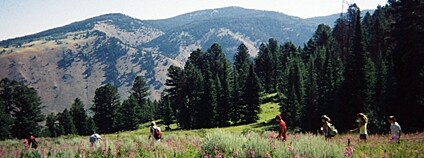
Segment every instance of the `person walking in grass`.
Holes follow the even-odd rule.
[[[160,127],[159,128],[153,120],[151,123],[150,129],[149,140],[154,140],[153,142],[157,141],[159,142],[161,140],[162,136],[161,130]]]
[[[358,113],[357,116],[357,120],[356,120],[358,124],[358,127],[354,129],[350,130],[350,132],[351,132],[355,131],[359,129],[359,139],[363,141],[366,141],[367,139],[367,129],[368,119],[366,115],[362,113]]]
[[[35,135],[31,132],[30,131],[27,139],[28,146],[35,149],[38,147],[38,141],[37,143]]]
[[[390,121],[391,127],[390,125],[391,136],[390,140],[393,142],[395,142],[400,143],[401,129],[400,125],[396,122],[396,118],[393,116],[389,116],[388,119],[389,123]]]
[[[102,140],[102,137],[97,133],[93,130],[93,134],[89,137],[90,147],[92,147],[96,145],[97,143],[98,145],[99,140]]]
[[[326,115],[322,115],[321,118],[321,120],[323,123],[322,127],[320,129],[323,134],[327,140],[328,139],[334,137],[338,132],[334,125],[330,123],[331,119],[327,116]]]
[[[275,118],[275,119],[278,123],[278,129],[279,133],[277,137],[277,139],[284,141],[287,139],[287,127],[285,121],[283,121],[281,115],[277,114]]]

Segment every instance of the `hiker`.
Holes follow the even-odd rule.
[[[357,116],[357,120],[356,120],[358,124],[358,127],[354,129],[350,130],[350,132],[351,132],[355,131],[359,129],[359,139],[365,141],[367,140],[367,127],[368,119],[366,115],[362,113],[358,113]]]
[[[154,121],[151,122],[150,131],[149,140],[154,140],[159,142],[161,140],[162,136],[160,127],[158,127]]]
[[[37,143],[35,135],[31,132],[30,131],[27,139],[27,141],[29,146],[32,146],[30,147],[36,149],[38,146],[38,141]]]
[[[322,115],[321,118],[322,123],[323,121],[323,125],[320,129],[321,131],[324,135],[326,139],[328,139],[334,137],[338,132],[336,128],[330,123],[331,119],[327,116],[326,115]]]
[[[286,123],[284,122],[279,114],[277,114],[275,118],[275,119],[278,123],[279,126],[278,127],[279,133],[277,137],[277,139],[284,141],[287,139],[287,130]]]
[[[401,129],[400,125],[396,122],[396,118],[393,116],[389,116],[388,118],[388,122],[389,121],[391,125],[390,128],[391,134],[391,138],[390,138],[392,142],[395,142],[400,143]]]
[[[100,138],[101,141],[102,137],[100,135],[93,130],[93,134],[89,137],[89,140],[91,144],[90,143],[90,147],[92,147],[98,143]]]

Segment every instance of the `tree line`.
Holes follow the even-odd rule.
[[[312,38],[302,47],[296,46],[291,42],[287,41],[281,45],[275,40],[271,38],[268,42],[260,44],[258,55],[252,59],[248,54],[248,50],[244,44],[239,45],[231,65],[219,45],[215,43],[205,53],[201,50],[193,51],[183,68],[172,66],[168,69],[168,79],[165,84],[169,88],[165,90],[161,100],[171,108],[169,116],[173,116],[181,128],[186,129],[216,127],[255,122],[259,111],[260,95],[270,93],[278,93],[278,101],[281,106],[281,114],[291,130],[296,131],[316,131],[321,125],[320,115],[326,114],[331,117],[335,125],[343,132],[356,126],[356,114],[362,112],[367,114],[370,119],[369,130],[373,133],[380,133],[387,130],[387,121],[386,116],[395,115],[401,123],[404,131],[421,131],[423,127],[419,120],[423,120],[424,115],[424,65],[423,38],[423,1],[412,1],[389,1],[387,6],[379,7],[371,14],[367,12],[363,18],[359,7],[355,4],[349,6],[348,10],[337,19],[333,28],[322,24],[318,26]]]
[[[158,102],[148,99],[148,87],[143,77],[137,76],[130,91],[130,96],[120,104],[120,97],[117,88],[111,84],[104,85],[96,89],[93,104],[89,109],[84,109],[85,106],[79,98],[75,99],[69,110],[66,108],[57,114],[51,113],[46,116],[41,111],[43,107],[36,90],[16,81],[5,78],[0,81],[0,122],[2,125],[0,128],[0,139],[15,138],[26,138],[29,132],[35,133],[36,135],[56,137],[62,135],[74,134],[83,135],[88,135],[95,131],[102,133],[110,133],[128,130],[134,130],[138,128],[139,124],[159,118],[157,113]],[[45,120],[45,127],[39,124]]]

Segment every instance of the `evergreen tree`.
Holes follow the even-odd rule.
[[[130,95],[128,99],[124,101],[118,111],[119,115],[119,118],[117,126],[119,130],[133,130],[137,129],[139,122],[137,113],[138,114],[136,110],[138,103],[134,96],[132,95]]]
[[[204,89],[204,84],[203,77],[200,70],[194,65],[190,61],[186,63],[185,68],[186,75],[187,79],[186,82],[191,83],[192,86],[188,86],[187,92],[188,96],[187,99],[187,103],[190,115],[190,126],[193,128],[200,128],[204,125],[198,122],[201,117],[201,115],[203,115],[207,114],[207,111],[203,111],[203,107],[204,108],[209,105],[207,105],[203,104],[202,99],[203,99]]]
[[[106,85],[96,89],[95,94],[93,107],[92,105],[91,109],[94,113],[93,119],[98,129],[98,132],[105,133],[111,133],[117,131],[116,127],[117,123],[117,109],[118,111],[120,105],[119,100],[120,96],[119,95],[116,87],[110,84],[106,84]]]
[[[261,89],[259,79],[256,75],[255,71],[253,64],[251,64],[249,70],[244,91],[246,91],[245,92],[242,97],[246,102],[246,108],[244,114],[244,121],[247,123],[251,123],[256,122],[259,118],[258,114],[260,113],[260,91]]]
[[[147,84],[142,76],[137,76],[134,81],[133,86],[130,91],[131,95],[136,99],[137,103],[134,108],[137,114],[137,120],[141,121],[138,123],[146,122],[150,121],[153,111],[149,105],[147,103],[149,92],[148,93],[149,88]]]
[[[287,63],[288,74],[287,79],[287,83],[282,86],[280,91],[288,97],[284,98],[280,104],[281,106],[281,112],[283,117],[292,129],[298,130],[301,126],[301,122],[300,117],[301,117],[301,113],[304,109],[306,92],[305,89],[305,79],[304,81],[305,71],[306,71],[303,63],[300,58],[297,54],[296,56],[292,55]]]
[[[51,114],[47,115],[46,120],[46,125],[48,129],[49,133],[49,136],[52,137],[58,137],[59,135],[59,131],[60,133],[58,125],[56,123],[56,115],[53,114],[55,113],[49,113]]]
[[[250,58],[250,56],[248,52],[248,48],[243,44],[242,44],[238,47],[237,51],[238,50],[234,56],[234,64],[233,79],[232,102],[231,115],[231,119],[233,123],[237,123],[240,121],[241,117],[242,111],[245,110],[247,101],[242,97],[246,93],[245,88],[246,90],[246,82],[248,81],[247,76],[249,75],[249,71],[250,65],[254,64],[253,63]]]
[[[190,114],[186,105],[186,101],[185,99],[187,95],[186,91],[188,82],[187,84],[185,81],[185,74],[184,74],[182,69],[178,67],[174,66],[170,66],[168,69],[168,73],[167,76],[169,77],[166,81],[165,85],[169,87],[166,91],[168,96],[169,96],[171,101],[171,105],[174,105],[173,108],[176,119],[176,120],[181,128],[186,129],[190,128],[189,124],[190,120]]]
[[[273,90],[273,84],[272,84],[274,77],[275,70],[273,69],[274,61],[275,63],[274,58],[266,44],[261,44],[259,48],[258,56],[255,58],[256,72],[261,82],[262,87],[264,87],[265,92],[269,93],[274,91]]]
[[[12,126],[13,121],[9,112],[7,111],[6,110],[6,106],[4,104],[2,100],[2,98],[0,98],[0,125],[1,123],[0,130],[0,140],[2,140],[10,138],[12,136],[11,132]],[[0,90],[1,92],[1,88]]]
[[[390,43],[393,47],[392,54],[393,52],[394,75],[396,78],[396,82],[398,85],[398,92],[395,101],[395,105],[396,105],[390,113],[394,114],[398,120],[405,121],[402,125],[402,130],[411,131],[422,130],[424,126],[419,120],[424,120],[424,105],[419,101],[421,97],[419,84],[422,82],[419,75],[424,64],[424,37],[424,20],[423,16],[424,4],[423,0],[390,0],[391,12],[393,18],[393,22],[390,27]]]
[[[210,65],[210,70],[212,73],[217,75],[215,80],[217,88],[216,90],[217,102],[217,115],[216,122],[219,127],[226,126],[229,119],[230,99],[231,90],[230,79],[230,64],[223,51],[220,45],[215,42],[208,50],[206,55]]]
[[[173,114],[172,110],[171,103],[170,99],[167,97],[162,97],[162,99],[161,106],[165,108],[163,108],[164,110],[164,116],[163,114],[162,119],[164,123],[165,126],[166,124],[167,128],[170,128],[170,124],[174,123],[173,122]]]
[[[345,104],[339,108],[343,111],[340,114],[340,118],[342,122],[352,122],[353,126],[357,113],[364,112],[370,112],[370,107],[373,103],[375,80],[375,69],[374,64],[369,58],[368,54],[365,49],[362,29],[360,21],[360,12],[359,8],[357,8],[355,24],[355,29],[352,46],[347,58],[346,62],[345,75],[345,79],[343,85],[343,89],[344,93],[343,97]],[[342,130],[346,130],[351,127],[349,125],[341,126]]]
[[[76,98],[74,101],[70,110],[70,113],[72,117],[72,119],[75,125],[76,130],[77,128],[77,133],[80,135],[88,135],[90,134],[90,130],[87,128],[87,124],[86,119],[87,119],[87,115],[84,108],[84,104],[82,102],[79,98]]]
[[[29,132],[39,133],[41,128],[37,123],[44,121],[44,116],[41,112],[42,107],[40,98],[34,88],[30,88],[19,82],[5,78],[0,81],[0,100],[2,100],[7,112],[11,114],[13,120],[11,132],[12,136],[13,137],[21,139],[27,137]]]
[[[87,117],[86,123],[87,121],[87,128],[92,132],[90,134],[93,134],[93,131],[96,131],[97,129],[97,128],[93,119],[93,117],[89,117],[91,116]]]
[[[70,113],[67,108],[62,113],[58,113],[58,117],[57,120],[58,120],[61,127],[63,128],[64,132],[65,135],[72,134],[77,134],[77,129],[76,129]]]

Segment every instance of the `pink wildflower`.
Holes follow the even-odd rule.
[[[256,156],[256,154],[254,149],[251,149],[250,152],[250,158],[255,158]]]
[[[382,154],[382,158],[387,158],[386,149]]]
[[[202,156],[204,158],[211,158],[211,155],[203,151]]]
[[[295,153],[294,158],[299,158],[299,156],[300,155],[296,154]]]
[[[222,154],[218,153],[215,155],[215,158],[224,158],[224,156]]]
[[[293,153],[293,148],[291,143],[288,147],[288,149],[289,153]]]
[[[345,158],[353,158],[353,149],[350,144],[350,139],[348,139],[348,146],[346,147],[344,152]]]
[[[29,143],[27,139],[24,139],[23,143],[25,148],[25,149],[29,149]]]
[[[274,139],[276,137],[274,132],[272,132],[274,131],[270,132],[268,138],[270,139]]]
[[[270,152],[266,152],[264,157],[267,158],[271,158],[270,154],[268,153]]]
[[[134,152],[132,151],[131,150],[128,156],[128,158],[133,158],[134,156]]]

